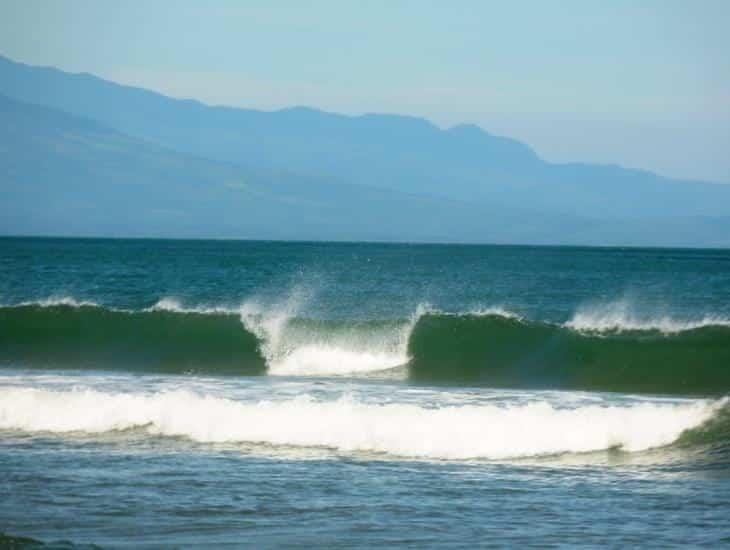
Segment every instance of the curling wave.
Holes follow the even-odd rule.
[[[591,405],[562,409],[545,402],[509,406],[487,405],[468,405],[428,408],[412,404],[381,404],[363,403],[347,395],[334,400],[321,401],[307,395],[281,401],[244,402],[181,390],[164,393],[111,393],[79,389],[59,391],[22,387],[0,388],[0,429],[60,433],[80,432],[94,434],[139,428],[152,435],[182,437],[201,442],[223,442],[304,447],[324,447],[346,452],[373,452],[399,456],[438,459],[498,459],[619,449],[634,452],[670,445],[710,422],[727,406],[726,400],[673,403],[642,402],[619,406]]]
[[[128,312],[87,305],[47,305],[35,304],[0,308],[0,363],[42,368],[81,368],[98,369],[113,368],[145,372],[149,371],[179,373],[194,371],[214,372],[224,374],[260,374],[266,371],[265,359],[259,354],[257,337],[242,329],[237,318],[226,314],[181,314],[168,311],[144,311]]]
[[[585,331],[566,326],[491,315],[424,315],[419,320],[409,338],[409,375],[415,380],[430,382],[482,384],[494,387],[568,389],[681,394],[721,394],[730,391],[730,327],[710,324],[674,333],[667,333],[657,330]]]
[[[167,297],[146,310],[125,311],[68,301],[0,307],[0,364],[55,368],[111,368],[182,373],[300,375],[377,375],[384,371],[398,372],[414,381],[437,384],[465,384],[497,387],[569,389],[680,394],[722,394],[730,391],[730,328],[724,319],[709,318],[682,324],[645,324],[641,326],[594,314],[590,323],[581,313],[565,324],[530,321],[498,307],[462,314],[448,314],[421,306],[410,318],[387,320],[317,320],[300,316],[301,305],[291,301],[268,307],[248,302],[236,308],[212,307],[187,308]]]
[[[406,353],[408,335],[415,320],[373,321],[332,321],[297,318],[292,308],[263,308],[253,304],[245,304],[239,308],[207,307],[185,308],[177,301],[164,298],[151,307],[140,311],[117,310],[78,302],[41,302],[0,308],[0,363],[38,368],[115,369],[179,373],[303,375],[310,376],[372,373],[403,365],[409,360]]]

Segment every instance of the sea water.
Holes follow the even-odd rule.
[[[717,545],[730,543],[730,291],[730,251],[699,250],[326,243],[3,238],[0,242],[0,526],[6,544],[22,540],[108,547],[230,545],[309,547],[550,545]]]

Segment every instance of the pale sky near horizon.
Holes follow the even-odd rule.
[[[525,141],[547,160],[617,163],[672,176],[730,182],[730,0],[613,0],[515,1],[511,2],[357,1],[143,2],[0,0],[0,53],[16,61],[94,74],[116,81],[146,87],[177,97],[192,97],[208,103],[265,109],[304,105],[341,113],[387,112],[423,116],[444,127],[463,122],[476,123],[488,131]]]

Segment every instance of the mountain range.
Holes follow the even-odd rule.
[[[88,74],[73,74],[50,68],[24,65],[0,56],[0,225],[1,234],[390,241],[543,244],[730,247],[730,184],[675,180],[614,165],[549,164],[524,143],[491,134],[472,124],[443,129],[417,117],[375,114],[347,116],[301,107],[270,111],[209,106],[107,81]]]

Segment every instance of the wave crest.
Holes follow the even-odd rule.
[[[32,306],[46,308],[61,306],[74,307],[72,308],[89,307],[100,307],[98,303],[90,300],[78,300],[71,296],[50,296],[50,297],[34,301],[26,301],[18,303],[15,307],[27,307]]]
[[[666,334],[673,334],[710,326],[721,326],[730,327],[730,319],[718,316],[705,316],[693,319],[679,319],[666,315],[640,315],[634,309],[631,302],[623,300],[606,304],[581,307],[563,326],[579,331],[602,333],[634,331],[656,331]]]
[[[414,380],[431,383],[461,383],[510,388],[578,389],[583,390],[683,394],[714,394],[730,391],[730,328],[722,326],[707,326],[688,331],[666,334],[654,331],[593,334],[558,325],[494,316],[463,315],[459,316],[426,315],[416,324],[409,340],[409,376]]]
[[[566,325],[532,321],[501,307],[482,308],[465,314],[442,312],[424,303],[409,318],[385,320],[332,320],[301,317],[309,296],[294,294],[273,306],[249,301],[237,307],[211,306],[187,307],[174,298],[164,298],[142,311],[111,309],[67,298],[0,308],[0,364],[56,368],[114,368],[139,371],[194,372],[312,376],[355,375],[379,376],[381,371],[429,383],[462,383],[495,387],[570,389],[681,394],[714,394],[730,392],[730,326],[715,319],[659,329],[632,321],[628,308],[581,311]]]

